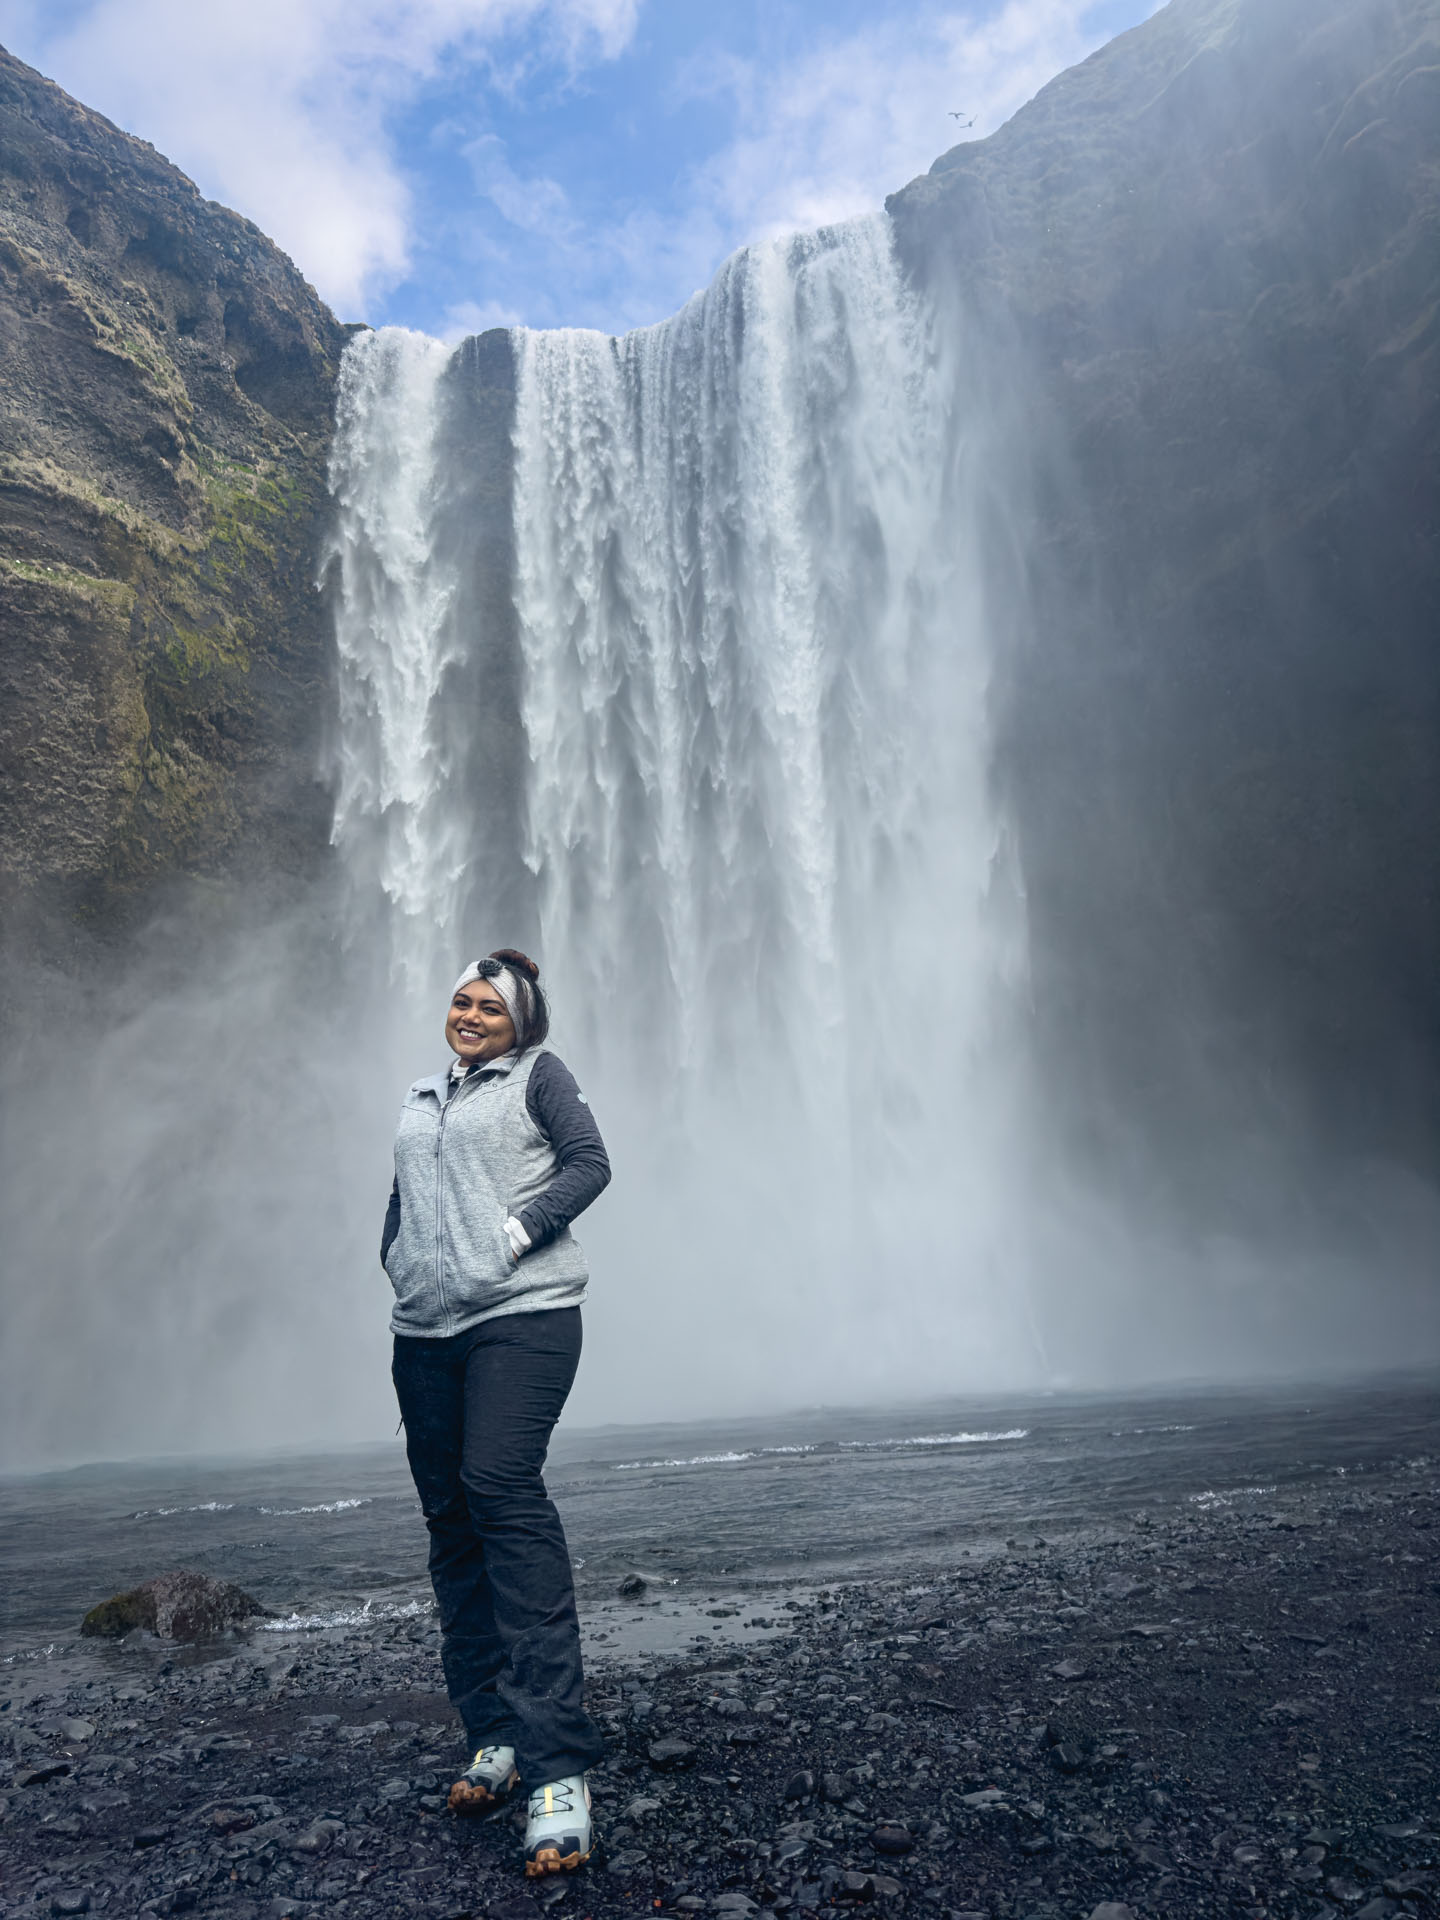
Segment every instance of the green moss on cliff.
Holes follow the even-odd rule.
[[[17,579],[55,588],[60,591],[98,600],[126,616],[133,612],[137,596],[136,588],[127,581],[96,577],[71,567],[41,562],[27,561],[0,554],[0,567]]]
[[[311,770],[326,681],[327,638],[313,581],[334,377],[346,334],[286,259],[248,223],[205,200],[173,167],[0,51],[0,336],[6,340],[6,381],[0,385],[0,595],[6,607],[9,725],[0,714],[0,881],[45,888],[71,912],[110,914],[167,869],[220,877],[241,863],[292,869],[323,857],[327,822]]]

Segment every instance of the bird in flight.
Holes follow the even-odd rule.
[[[974,124],[976,116],[971,114],[967,119],[962,110],[949,110],[949,117],[953,117],[962,123],[962,128],[968,128]]]

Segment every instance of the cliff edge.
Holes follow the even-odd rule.
[[[162,157],[0,50],[0,578],[0,898],[70,920],[124,918],[125,903],[161,874],[304,870],[325,846],[329,808],[315,778],[317,732],[326,709],[327,637],[313,578],[335,373],[347,334],[285,256],[248,221],[208,200]]]

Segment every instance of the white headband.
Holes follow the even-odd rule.
[[[463,987],[480,978],[488,979],[502,999],[510,1016],[515,1033],[517,1047],[521,1044],[522,1035],[530,1023],[533,1001],[530,983],[506,963],[493,961],[473,963],[463,972],[452,989],[452,997]]]

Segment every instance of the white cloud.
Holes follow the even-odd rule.
[[[247,214],[287,250],[342,316],[364,315],[440,237],[420,234],[391,128],[397,114],[429,84],[464,73],[467,83],[522,104],[530,90],[625,52],[642,11],[673,0],[83,0],[56,25],[48,0],[0,0],[0,37],[78,96],[154,143],[213,195]],[[611,327],[646,323],[674,310],[737,245],[771,232],[817,225],[874,208],[958,138],[982,138],[1051,78],[1102,42],[1101,6],[1113,22],[1118,0],[915,0],[902,12],[878,5],[861,30],[833,33],[818,0],[803,52],[780,62],[747,61],[706,48],[653,111],[680,111],[702,94],[729,107],[734,131],[722,147],[676,182],[656,178],[653,199],[599,221],[583,216],[584,184],[518,171],[493,133],[474,139],[455,121],[428,131],[463,154],[478,192],[502,219],[466,224],[463,248],[494,294],[450,305],[442,329],[505,324],[520,306],[530,319],[591,317]],[[1154,11],[1160,0],[1118,1],[1133,20]],[[952,108],[977,116],[968,135],[947,115]]]
[[[975,9],[916,10],[815,49],[788,66],[767,70],[737,60],[693,83],[696,92],[728,91],[735,98],[739,131],[733,143],[706,164],[696,190],[721,225],[737,237],[813,227],[875,208],[950,145],[990,134],[1060,71],[1086,56],[1109,36],[1095,21],[1096,0],[1006,0],[982,18]],[[1136,17],[1153,12],[1162,0],[1137,0]],[[975,117],[974,128],[962,132],[951,110]]]
[[[521,230],[562,243],[572,238],[578,227],[564,188],[557,181],[541,176],[520,177],[507,160],[504,142],[492,133],[466,144],[461,150],[469,164],[478,191],[493,204],[506,221]]]
[[[495,328],[510,328],[523,324],[524,316],[514,308],[498,301],[479,302],[468,300],[452,304],[446,310],[440,329],[440,337],[449,344]]]
[[[518,29],[529,28],[547,57],[572,67],[619,54],[633,33],[640,0],[93,0],[57,28],[43,6],[0,0],[0,34],[16,53],[41,67],[75,95],[153,143],[211,194],[247,214],[284,247],[342,315],[363,312],[368,298],[404,276],[410,252],[410,207],[406,188],[385,129],[386,117],[450,63],[490,61]]]
[[[670,105],[681,112],[692,99],[722,97],[733,107],[733,137],[686,178],[664,206],[633,207],[619,219],[591,224],[579,218],[561,182],[514,172],[501,139],[489,135],[465,148],[478,189],[530,244],[506,261],[530,322],[554,312],[617,329],[662,319],[712,276],[722,259],[740,245],[771,233],[814,227],[874,209],[958,140],[981,138],[996,129],[1055,75],[1093,51],[1114,30],[1097,19],[1097,0],[1003,0],[988,10],[936,6],[878,19],[859,32],[829,39],[818,29],[804,53],[788,63],[764,65],[707,51],[681,72]],[[1153,12],[1162,0],[1133,0],[1132,20]],[[968,131],[950,117],[952,109],[975,121]]]

